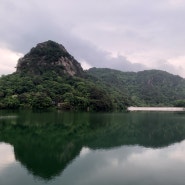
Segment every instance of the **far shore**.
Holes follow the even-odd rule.
[[[127,107],[128,111],[163,111],[176,112],[180,112],[185,111],[185,108],[181,107],[128,107],[128,109]]]

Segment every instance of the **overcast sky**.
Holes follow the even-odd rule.
[[[117,69],[124,71],[138,71],[146,69],[161,69],[185,77],[185,0],[100,0],[98,1],[88,0],[21,0],[17,1],[13,0],[0,0],[0,75],[14,72],[18,59],[25,54],[38,43],[50,40],[56,41],[61,44],[81,63],[84,68],[93,67],[107,67]]]

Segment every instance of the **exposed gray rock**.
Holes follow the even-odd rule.
[[[24,56],[23,58],[19,59],[17,66],[17,73],[26,73],[36,75],[41,75],[46,72],[53,71],[61,75],[65,74],[71,76],[75,76],[73,75],[79,76],[83,76],[84,72],[79,62],[76,61],[73,56],[70,55],[64,47],[60,44],[56,43],[52,41],[48,41],[39,44],[35,47],[31,49],[29,53]]]

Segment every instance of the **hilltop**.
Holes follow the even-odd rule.
[[[24,56],[23,58],[19,59],[17,66],[17,73],[25,73],[35,75],[41,75],[49,71],[53,71],[59,75],[63,75],[66,74],[70,76],[74,76],[74,75],[78,76],[82,76],[84,72],[79,62],[76,61],[73,56],[70,55],[64,47],[64,46],[53,41],[49,41],[38,44],[37,46],[31,49],[29,53]]]
[[[127,99],[123,100],[123,93],[119,93],[113,96],[114,92],[111,90],[107,91],[103,84],[96,84],[82,68],[79,62],[71,55],[67,51],[62,45],[52,41],[49,41],[37,44],[37,46],[32,48],[24,57],[18,60],[17,69],[15,73],[0,78],[0,109],[47,109],[52,107],[56,107],[60,109],[71,110],[100,111],[109,111],[115,109],[125,109],[126,105],[128,104]]]

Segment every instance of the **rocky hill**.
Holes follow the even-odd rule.
[[[36,75],[41,75],[46,72],[50,71],[54,71],[58,74],[61,75],[66,74],[70,76],[82,76],[84,72],[81,66],[74,58],[74,57],[69,54],[66,49],[62,45],[52,41],[48,41],[39,44],[35,47],[31,49],[29,53],[24,56],[23,58],[19,59],[17,66],[17,73],[24,73]]]
[[[110,89],[110,94],[106,90],[103,84],[97,84],[93,82],[83,70],[81,66],[66,50],[63,46],[52,41],[47,41],[38,45],[30,50],[31,51],[18,61],[16,72],[10,75],[4,76],[0,78],[0,109],[47,109],[52,107],[56,107],[60,109],[70,110],[101,111],[109,111],[118,108],[118,96],[109,95],[114,93]],[[119,107],[125,108],[125,101],[123,100]],[[119,97],[123,97],[121,94]]]

